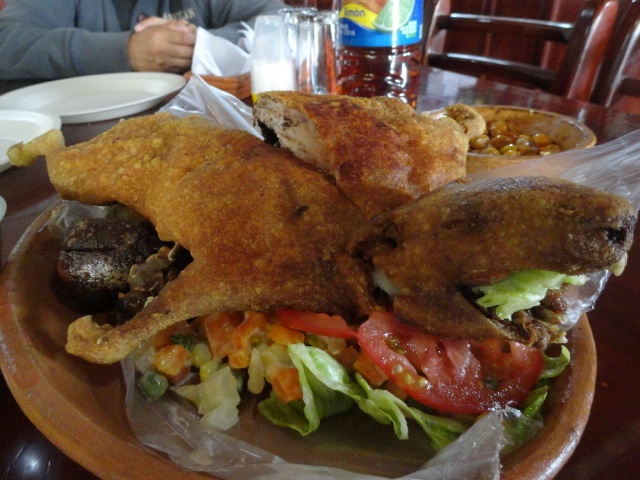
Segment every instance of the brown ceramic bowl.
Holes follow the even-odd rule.
[[[588,127],[574,118],[548,111],[538,110],[524,107],[485,105],[474,105],[473,107],[484,119],[488,123],[498,120],[506,120],[512,130],[522,134],[543,133],[550,135],[554,142],[564,151],[592,147],[596,142],[596,136]],[[540,158],[540,156],[496,156],[479,154],[469,152],[467,156],[467,174],[512,165],[533,159]],[[431,113],[436,117],[443,115],[445,110],[439,110]]]
[[[210,75],[200,75],[201,78],[208,84],[225,91],[243,100],[251,96],[251,84],[250,73],[245,73],[237,76],[225,77],[221,77]],[[192,77],[192,72],[188,72],[183,75],[187,81]]]
[[[91,364],[65,353],[66,327],[78,315],[63,305],[54,294],[51,282],[59,246],[44,226],[49,214],[45,212],[32,225],[15,248],[0,277],[0,365],[11,391],[28,417],[63,452],[101,478],[136,480],[157,478],[212,479],[209,475],[185,470],[164,456],[142,445],[133,434],[125,414],[124,397],[125,389],[119,364],[108,366]],[[503,478],[515,480],[542,480],[552,478],[571,455],[587,422],[595,386],[595,347],[587,319],[583,317],[569,335],[568,345],[572,352],[572,363],[555,382],[545,411],[545,426],[530,442],[505,458]],[[360,422],[358,429],[350,427],[348,419],[338,418],[316,433],[304,438],[264,421],[262,426],[250,411],[252,431],[239,426],[239,436],[256,441],[291,462],[325,464],[357,471],[398,476],[414,471],[425,462],[424,454],[411,442],[394,441],[380,434],[382,427],[372,422]],[[348,448],[339,451],[326,438],[348,437]]]

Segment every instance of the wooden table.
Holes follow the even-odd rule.
[[[632,248],[627,269],[622,277],[612,278],[589,317],[595,338],[598,356],[598,375],[594,402],[590,419],[576,451],[557,477],[560,480],[587,479],[640,479],[640,383],[637,378],[640,373],[640,349],[634,342],[640,339],[640,323],[637,319],[640,308],[640,240]],[[601,144],[640,128],[640,116],[534,91],[426,68],[422,73],[418,110],[433,110],[453,103],[517,105],[553,111],[573,116],[588,125],[596,134]],[[95,477],[66,456],[46,439],[23,414],[13,398],[3,378],[0,382],[0,478],[7,479],[87,480]],[[26,228],[39,213],[59,200],[48,179],[44,162],[40,160],[34,167],[27,169],[12,168],[0,175],[0,194],[8,203],[7,215],[0,225],[0,260],[2,265]],[[66,125],[61,127],[68,144],[84,141],[111,127],[116,120],[86,124]],[[27,82],[0,82],[0,94],[27,85]]]

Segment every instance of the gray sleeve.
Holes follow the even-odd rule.
[[[127,48],[129,32],[94,32],[76,27],[75,22],[76,14],[74,1],[43,2],[39,0],[21,0],[8,3],[0,15],[0,50],[2,54],[0,65],[0,79],[36,78],[50,79],[74,76],[130,70]]]
[[[0,64],[0,79],[42,78],[51,79],[83,75],[127,71],[131,70],[128,57],[128,41],[130,32],[123,32],[116,23],[114,6],[110,0],[58,0],[54,1],[30,0],[12,0],[0,13],[0,50],[2,57]],[[238,41],[241,22],[245,22],[253,26],[256,16],[263,14],[274,14],[285,5],[279,0],[190,0],[206,18],[201,18],[202,23],[215,34],[234,42]]]
[[[211,6],[211,18],[209,21],[209,31],[215,35],[220,36],[236,44],[240,37],[241,22],[247,23],[254,28],[255,20],[258,15],[275,14],[286,5],[280,0],[233,0],[229,1],[221,0],[208,0]]]

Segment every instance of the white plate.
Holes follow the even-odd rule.
[[[58,129],[61,125],[61,120],[58,116],[46,113],[17,110],[0,110],[0,173],[10,167],[7,155],[7,150],[13,145],[17,143],[29,141],[51,129]]]
[[[150,72],[127,72],[85,76],[56,80],[18,89],[0,96],[0,108],[26,110],[35,110],[58,115],[65,124],[107,120],[129,115],[147,110],[182,88],[186,82],[183,76],[175,74]]]
[[[0,196],[0,219],[1,221],[4,216],[6,211],[7,206],[6,202],[3,197]]]

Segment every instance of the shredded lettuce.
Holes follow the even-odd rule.
[[[587,277],[583,275],[572,276],[545,270],[521,270],[495,283],[485,286],[475,287],[471,289],[476,293],[480,293],[484,295],[475,301],[484,308],[496,307],[495,314],[502,319],[507,319],[517,311],[531,308],[540,304],[549,289],[553,290],[561,287],[564,283],[576,285],[582,285],[587,281]]]
[[[467,428],[462,423],[450,418],[427,414],[421,410],[411,407],[387,390],[377,389],[372,389],[365,379],[360,375],[356,373],[356,379],[365,391],[369,400],[370,400],[392,420],[398,438],[402,439],[409,438],[398,435],[399,426],[403,426],[403,433],[406,425],[405,417],[412,419],[422,428],[429,438],[434,449],[439,450],[445,447],[459,437]]]
[[[259,411],[274,424],[294,429],[304,436],[318,429],[323,418],[347,412],[355,405],[378,423],[392,426],[397,437],[402,440],[409,439],[409,420],[413,420],[423,429],[435,450],[440,450],[454,441],[467,430],[468,426],[457,420],[445,416],[433,415],[408,404],[385,389],[372,388],[358,372],[351,376],[343,365],[322,349],[299,343],[287,346],[287,352],[298,372],[303,395],[301,400],[282,402],[274,393],[258,405]],[[199,384],[171,388],[178,394],[195,403],[205,425],[220,430],[227,429],[237,422],[240,398],[235,373],[227,365],[215,371],[206,381]],[[570,351],[562,345],[560,354],[555,358],[544,354],[544,366],[536,386],[519,408],[519,414],[504,421],[504,427],[509,439],[503,450],[503,454],[526,442],[538,431],[542,424],[541,410],[549,389],[550,379],[561,374],[570,362]]]
[[[547,379],[559,376],[570,362],[571,358],[569,350],[563,345],[559,356],[555,357],[551,357],[543,352],[543,362],[544,360],[543,369],[539,379]]]
[[[543,422],[540,412],[548,393],[548,387],[544,386],[531,391],[528,396],[520,407],[520,413],[516,416],[509,416],[502,422],[505,429],[505,443],[500,452],[503,456],[523,445],[527,442],[542,428]]]
[[[388,391],[380,389],[374,389],[357,373],[353,379],[341,364],[323,350],[301,344],[289,344],[289,354],[294,364],[300,373],[300,381],[303,393],[302,401],[283,403],[273,395],[259,404],[260,411],[275,424],[292,428],[305,435],[317,429],[322,418],[349,410],[355,402],[361,410],[379,423],[393,425],[394,431],[399,439],[408,439],[407,418],[415,420],[423,429],[429,437],[434,448],[439,450],[457,438],[466,428],[463,424],[452,419],[430,415],[416,408],[411,407]]]
[[[561,353],[556,357],[552,357],[543,352],[543,359],[544,363],[543,368],[537,383],[537,387],[531,391],[519,407],[521,415],[507,420],[503,423],[508,441],[501,451],[502,456],[506,454],[522,445],[532,438],[542,426],[542,408],[547,397],[550,386],[550,379],[559,376],[564,370],[570,362],[570,352],[565,346],[561,346]]]
[[[344,390],[349,391],[353,386],[349,376],[345,369],[336,361],[326,353],[314,347],[306,347],[302,344],[294,344],[289,346],[289,354],[299,373],[299,379],[303,395],[302,401],[282,402],[273,394],[258,405],[259,411],[276,425],[293,428],[303,435],[307,435],[318,428],[322,419],[329,416],[348,411],[353,407],[353,399],[338,389],[330,387],[342,386]],[[333,361],[326,361],[318,352],[323,354]],[[309,366],[316,368],[314,372]],[[302,355],[295,355],[296,351]],[[319,376],[324,380],[320,381]],[[291,348],[297,346],[301,348]]]

